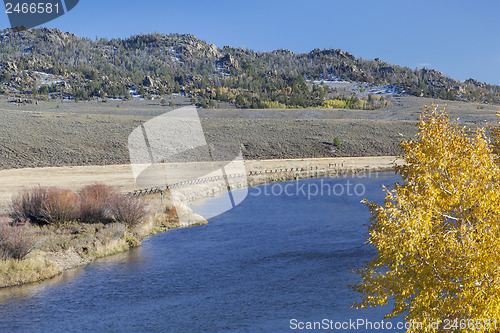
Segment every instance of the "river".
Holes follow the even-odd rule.
[[[221,215],[210,218],[207,225],[173,230],[146,239],[140,248],[97,261],[84,267],[67,271],[61,276],[46,282],[0,290],[0,332],[293,332],[309,322],[328,320],[330,328],[351,321],[364,324],[352,329],[329,330],[337,332],[374,332],[367,325],[379,325],[391,307],[385,306],[374,309],[358,310],[349,307],[360,297],[347,287],[358,280],[350,269],[361,268],[375,256],[375,249],[365,244],[370,213],[360,201],[363,197],[381,202],[384,196],[381,185],[389,185],[401,179],[393,174],[381,174],[368,177],[310,179],[250,188],[248,197],[238,206]],[[219,198],[211,198],[195,205],[194,210],[209,216],[211,207]]]

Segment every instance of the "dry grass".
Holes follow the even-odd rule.
[[[448,104],[447,109],[453,119],[459,116],[461,120],[481,121],[485,119],[494,120],[499,106],[400,96],[391,101],[393,107],[386,110],[365,111],[347,110],[270,110],[232,109],[224,110],[200,109],[199,114],[208,139],[214,142],[225,142],[229,139],[244,145],[245,159],[300,158],[311,157],[397,155],[400,139],[395,133],[411,134],[415,132],[415,124],[418,120],[418,114],[424,104]],[[0,113],[0,130],[2,137],[0,156],[8,156],[0,160],[0,169],[31,167],[74,165],[108,165],[129,163],[128,138],[133,129],[150,119],[171,110],[155,102],[131,100],[120,104],[120,108],[116,108],[116,103],[103,103],[89,102],[81,103],[63,102],[58,110],[54,103],[41,103],[37,105],[14,106],[7,98],[0,96],[0,108],[9,111]],[[334,137],[339,137],[342,142],[340,148],[332,145]],[[175,100],[176,105],[183,104],[189,100],[185,97],[183,101]],[[58,138],[47,145],[47,138]],[[29,154],[25,153],[27,147],[31,148]]]
[[[92,256],[98,258],[99,258],[126,251],[130,248],[125,237],[127,228],[124,224],[120,223],[113,223],[108,225],[103,225],[95,235],[94,246],[92,250]]]
[[[0,287],[14,286],[32,282],[40,281],[54,277],[62,272],[62,268],[58,265],[45,259],[43,255],[39,254],[23,260],[12,259],[0,260]]]
[[[0,288],[48,279],[60,273],[65,269],[82,265],[99,258],[126,251],[132,247],[138,246],[145,237],[180,226],[174,209],[166,208],[159,213],[146,219],[142,223],[129,228],[123,223],[68,224],[58,225],[45,225],[37,229],[38,237],[42,240],[36,252],[29,255],[23,260],[0,260]]]
[[[118,239],[113,239],[103,243],[97,243],[94,250],[94,257],[99,258],[104,257],[123,252],[128,250],[129,246],[128,241],[123,238]]]
[[[126,232],[127,226],[122,223],[113,223],[109,224],[102,224],[94,225],[96,230],[95,234],[95,238],[105,242],[115,239],[123,238]]]
[[[71,224],[65,224],[60,226],[48,225],[39,228],[38,234],[41,240],[37,248],[41,250],[54,252],[67,250],[71,248],[84,248],[90,246],[95,236],[96,228],[87,225]]]
[[[162,224],[157,217],[159,215],[157,214],[153,217],[147,218],[143,223],[139,225],[134,228],[134,232],[139,236],[144,238],[145,237],[156,234],[162,230],[161,226]]]

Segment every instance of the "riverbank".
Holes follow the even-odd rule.
[[[371,157],[351,157],[331,158],[260,160],[249,160],[245,161],[246,176],[236,175],[236,177],[230,179],[230,183],[231,189],[241,188],[261,185],[263,184],[311,178],[348,176],[367,177],[376,177],[377,173],[394,171],[394,166],[403,164],[403,161],[395,156],[373,156]],[[223,192],[227,191],[227,185],[225,181],[221,180],[212,182],[190,184],[183,186],[180,190],[183,201],[189,203],[195,200],[213,196]],[[229,168],[228,174],[230,177],[231,173]]]
[[[131,247],[139,245],[143,238],[169,229],[207,223],[203,218],[192,213],[187,204],[196,199],[212,196],[228,189],[223,182],[207,182],[185,186],[180,189],[185,201],[184,203],[175,202],[175,212],[171,203],[160,202],[157,196],[148,197],[152,214],[137,230],[127,231],[120,226],[90,225],[71,224],[52,230],[44,229],[42,233],[45,241],[45,246],[40,246],[23,260],[0,260],[0,288],[48,279],[68,269],[87,264],[99,258],[125,251]],[[380,172],[392,170],[395,164],[402,163],[393,156],[359,157],[271,160],[253,160],[245,161],[246,177],[242,177],[240,182],[231,184],[233,188],[258,185],[266,183],[317,177],[332,177],[340,175],[358,174],[362,173],[367,176]],[[55,186],[74,190],[95,183],[102,183],[116,187],[123,192],[130,192],[137,188],[135,184],[130,165],[116,165],[112,166],[87,166],[4,170],[0,171],[0,183],[4,190],[0,195],[0,205],[5,220],[11,196],[18,192],[36,186]],[[182,215],[187,224],[179,224],[177,214]],[[50,238],[50,247],[46,244]],[[173,179],[181,175],[174,175]]]
[[[151,213],[140,225],[129,227],[123,223],[116,222],[110,223],[95,223],[69,222],[61,225],[23,226],[18,228],[28,228],[29,232],[36,240],[35,248],[23,259],[0,259],[0,288],[8,287],[46,280],[62,273],[63,271],[88,264],[100,258],[127,251],[132,248],[139,246],[145,238],[171,229],[183,227],[177,220],[188,221],[186,226],[198,225],[207,223],[205,219],[199,215],[193,213],[191,209],[181,203],[176,203],[175,208],[169,203],[164,203],[160,208],[151,201],[149,207]]]
[[[84,186],[96,183],[101,183],[115,187],[122,192],[131,192],[137,189],[130,164],[122,165],[49,167],[0,170],[0,185],[2,189],[0,193],[0,215],[5,215],[8,211],[10,201],[13,195],[21,191],[37,186],[66,188],[72,190],[77,190]],[[395,156],[375,156],[373,157],[345,157],[323,158],[287,159],[261,160],[244,160],[248,183],[252,186],[281,179],[290,180],[302,178],[307,178],[362,171],[370,172],[391,171],[394,164],[402,164]],[[185,164],[191,169],[196,169],[194,162]],[[171,175],[170,179],[182,178],[178,175]]]

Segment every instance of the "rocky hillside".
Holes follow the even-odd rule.
[[[219,48],[189,35],[172,34],[168,35],[160,34],[138,35],[125,39],[106,39],[92,40],[54,29],[41,28],[26,30],[7,29],[0,33],[0,92],[18,96],[34,95],[40,98],[73,98],[77,99],[146,97],[171,93],[185,94],[198,104],[207,107],[215,105],[216,101],[227,101],[242,107],[318,107],[336,105],[343,107],[369,106],[374,108],[384,104],[383,100],[373,98],[359,101],[356,97],[343,95],[330,85],[320,82],[356,82],[371,86],[383,87],[394,93],[454,100],[472,101],[486,103],[500,103],[500,87],[478,82],[472,79],[460,82],[431,69],[411,69],[387,63],[377,58],[373,60],[360,59],[342,50],[315,50],[305,54],[297,54],[284,49],[271,52],[256,52],[245,49],[229,47]],[[340,102],[325,103],[333,99]]]

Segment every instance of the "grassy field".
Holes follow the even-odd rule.
[[[415,124],[422,106],[434,102],[444,106],[445,102],[413,97],[394,97],[390,108],[372,111],[303,109],[295,110],[270,110],[212,109],[199,111],[208,142],[232,142],[241,146],[246,159],[267,159],[397,155],[401,132],[407,138],[416,132]],[[42,102],[38,105],[16,105],[7,98],[0,98],[0,169],[56,166],[125,164],[129,162],[127,143],[128,137],[132,130],[147,120],[171,110],[169,106],[161,106],[159,100],[91,102]],[[486,120],[494,120],[498,106],[446,101],[447,109],[453,118],[459,118],[468,125],[482,124]],[[174,95],[171,100],[178,106],[187,105],[187,99]],[[334,145],[336,137],[340,144]]]

